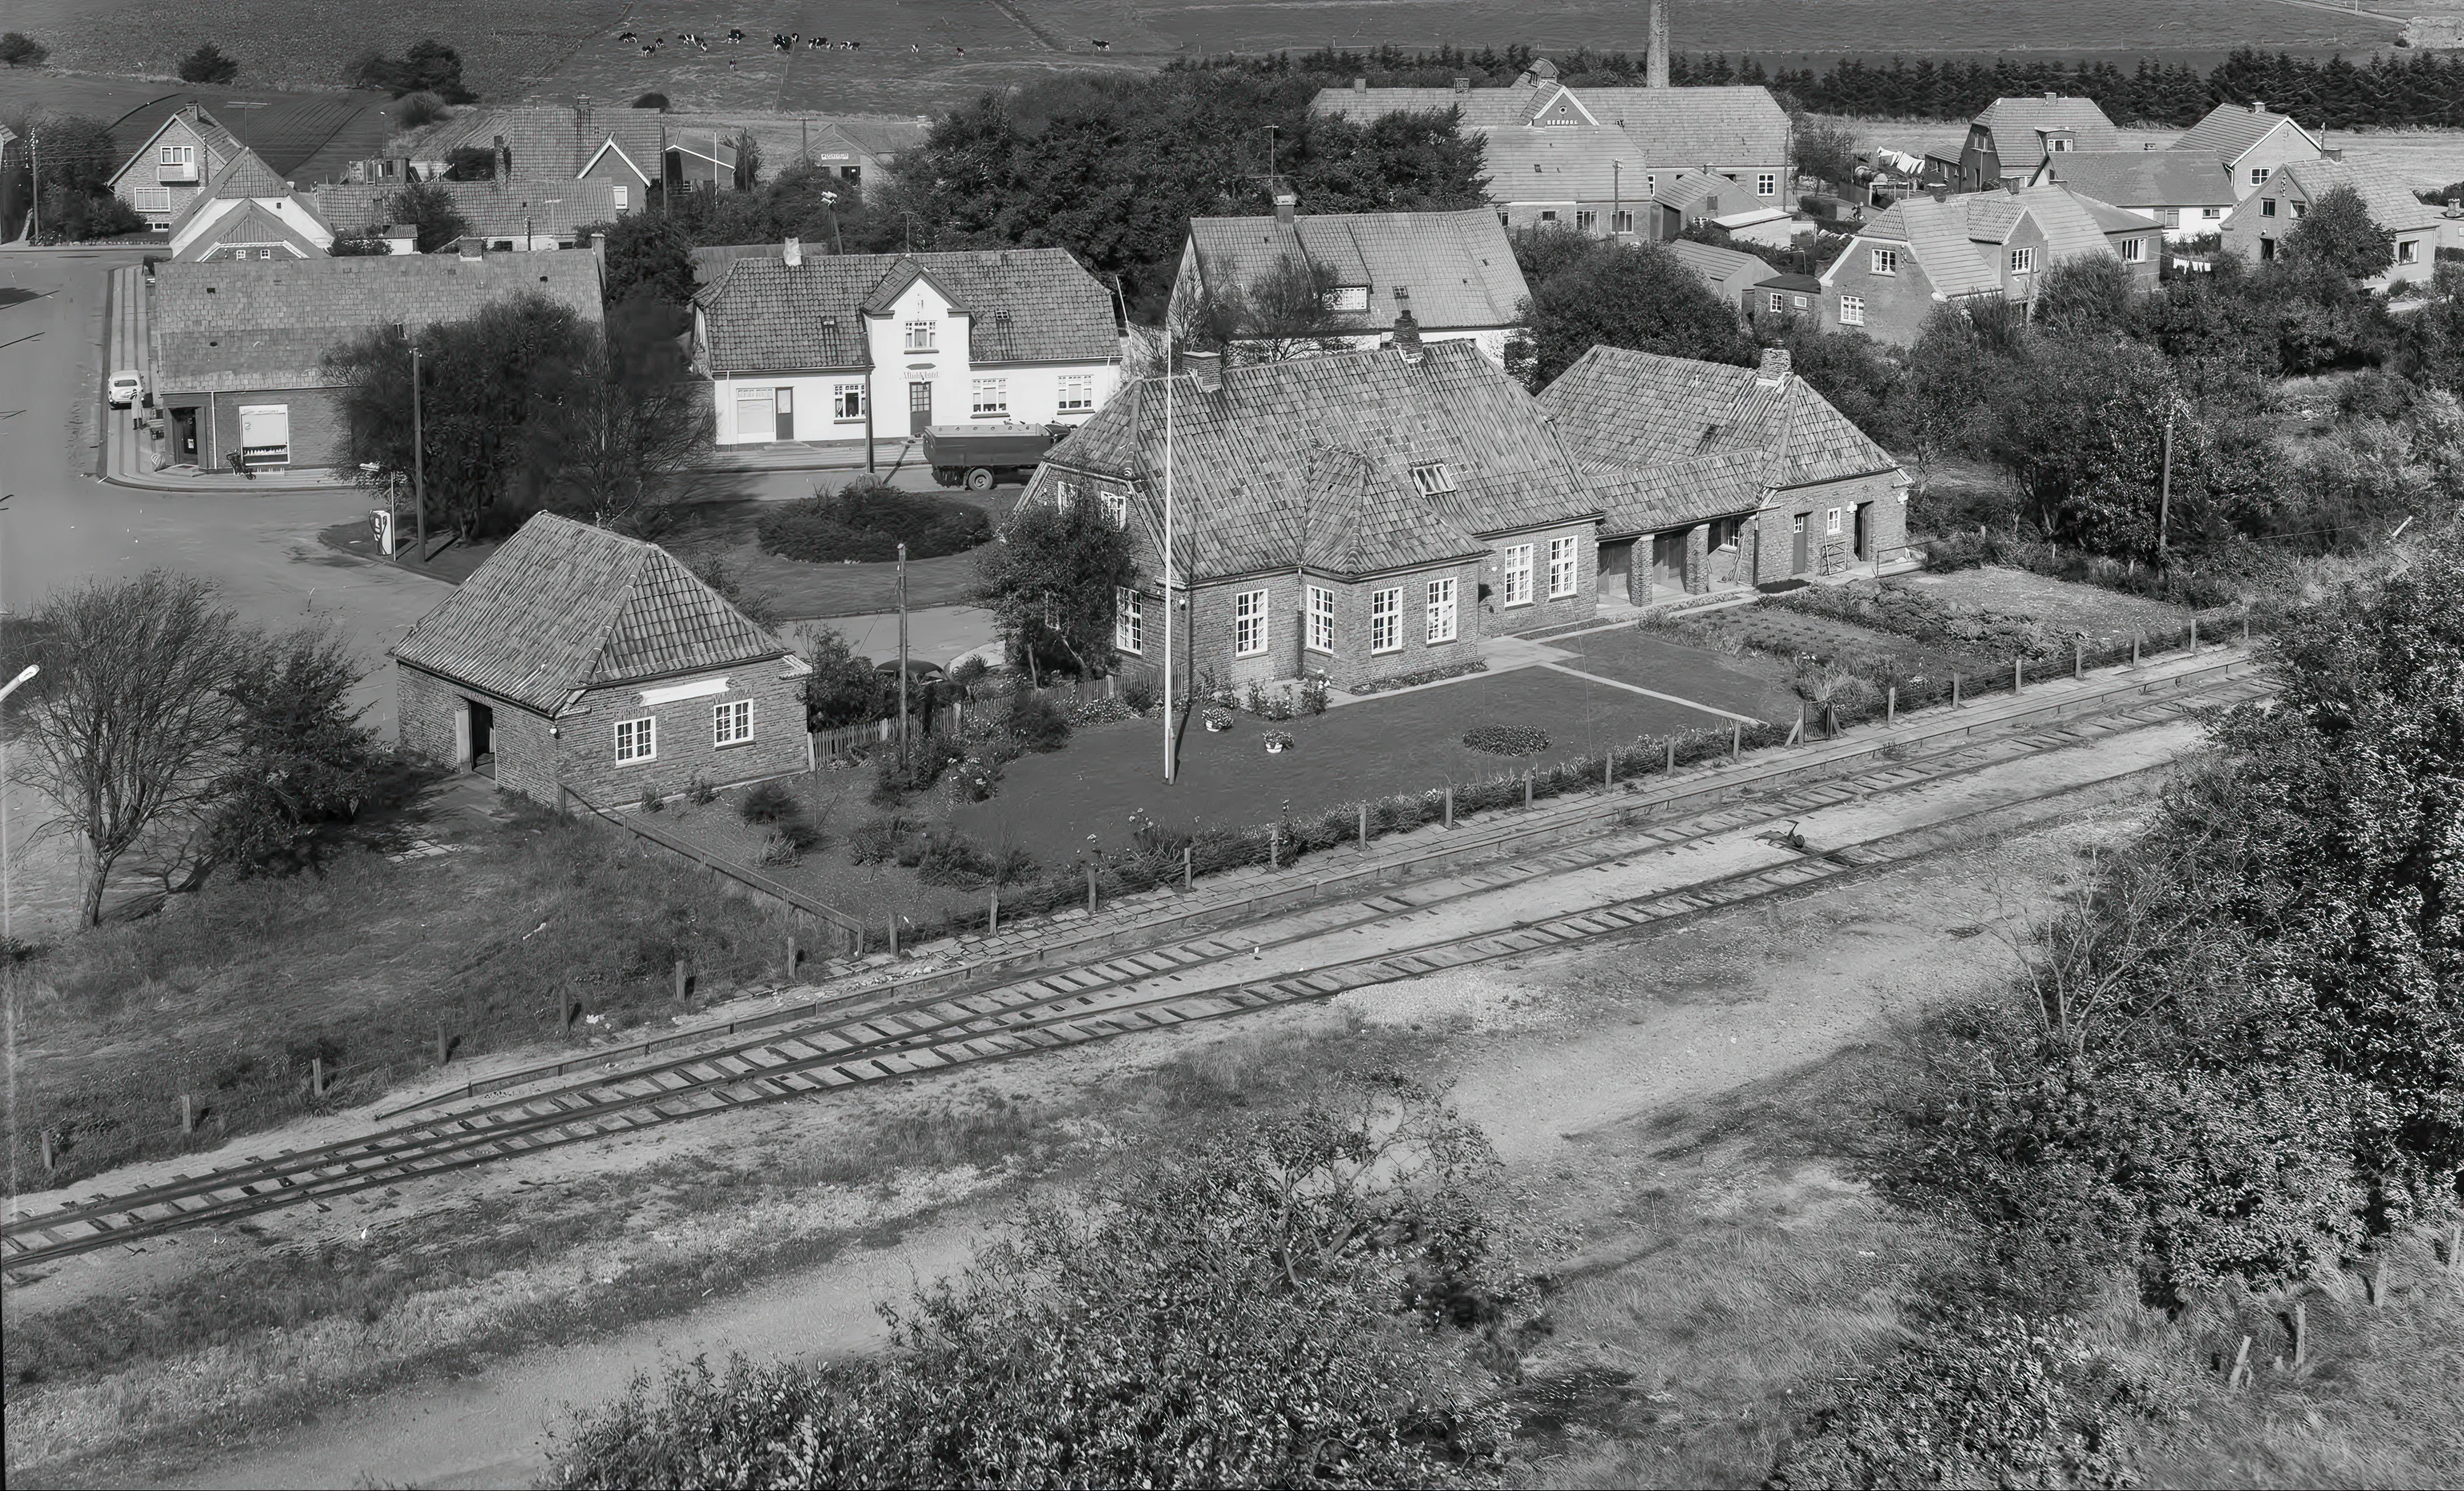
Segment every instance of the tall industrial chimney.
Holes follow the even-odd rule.
[[[1646,85],[1655,88],[1670,87],[1669,29],[1667,13],[1668,0],[1650,0]]]

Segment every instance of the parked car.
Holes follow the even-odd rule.
[[[1000,480],[1024,483],[1050,446],[1066,433],[1066,428],[1016,423],[928,427],[923,439],[925,457],[938,484],[979,492],[990,491]]]
[[[140,372],[130,369],[121,369],[112,373],[107,382],[107,395],[110,407],[117,409],[134,407],[143,401],[144,393],[143,379]]]

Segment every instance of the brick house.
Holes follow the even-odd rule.
[[[2169,151],[2202,157],[2218,163],[2240,199],[2246,199],[2267,184],[2277,169],[2292,164],[2320,161],[2327,156],[2322,141],[2289,117],[2269,111],[2263,102],[2255,100],[2243,104],[2218,104],[2169,147]]]
[[[1530,293],[1503,227],[1489,211],[1300,214],[1294,195],[1282,192],[1272,216],[1194,218],[1181,258],[1166,320],[1186,338],[1211,297],[1246,295],[1287,263],[1311,273],[1327,285],[1325,302],[1333,316],[1322,350],[1371,348],[1391,339],[1393,321],[1406,309],[1412,313],[1424,344],[1466,338],[1503,367],[1508,343],[1525,335],[1520,314]]]
[[[2437,250],[2449,229],[2442,210],[2420,201],[2409,185],[2387,173],[2339,159],[2293,162],[2275,169],[2270,180],[2233,210],[2223,230],[2223,245],[2251,264],[2274,259],[2282,242],[2317,200],[2341,188],[2351,188],[2361,198],[2374,223],[2387,235],[2393,256],[2388,269],[2362,282],[2366,289],[2380,292],[2399,283],[2426,284],[2432,278]]]
[[[810,666],[770,633],[755,625],[663,548],[544,512],[533,517],[390,651],[396,670],[399,743],[410,753],[493,777],[500,790],[555,806],[561,786],[605,808],[684,792],[696,781],[722,788],[811,769],[802,685]]]
[[[602,320],[601,271],[596,254],[489,255],[469,239],[458,254],[169,262],[159,266],[151,295],[151,389],[164,416],[160,466],[227,467],[235,453],[253,469],[323,468],[344,459],[345,440],[338,396],[341,381],[322,365],[326,354],[379,325],[405,325],[414,332],[431,323],[466,318],[492,301],[535,293],[568,306],[593,326]]]
[[[2221,231],[2223,221],[2241,197],[2226,168],[2214,159],[2195,154],[2153,149],[2070,153],[2048,157],[2028,180],[2028,186],[2061,185],[2080,196],[2150,216],[2162,225],[2167,241],[2179,241]]]
[[[2116,126],[2093,100],[2047,92],[2037,96],[1998,98],[1971,121],[1954,169],[1955,189],[1968,192],[1990,191],[2028,178],[2049,157],[2075,152],[2113,152],[2122,147]]]
[[[280,181],[277,174],[199,104],[188,103],[169,114],[108,180],[109,189],[158,232],[167,232],[178,215],[226,168],[244,160],[251,164],[251,179]]]
[[[1604,589],[1621,584],[1633,603],[1830,574],[1888,562],[1905,545],[1905,476],[1897,462],[1792,369],[1788,351],[1767,348],[1757,368],[1595,346],[1537,396],[1566,448],[1592,477],[1605,513],[1599,535],[1599,583]]]
[[[1340,688],[1471,660],[1484,638],[1584,619],[1595,613],[1598,501],[1532,397],[1465,340],[1422,345],[1406,323],[1392,346],[1229,367],[1192,354],[1188,373],[1137,384],[1048,453],[1021,504],[1097,501],[1129,531],[1141,583],[1116,597],[1114,640],[1123,671],[1158,676],[1163,663],[1162,567],[1168,401],[1173,445],[1177,681],[1243,688],[1319,675]]]

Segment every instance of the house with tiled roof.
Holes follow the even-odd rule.
[[[1676,239],[1663,246],[1724,302],[1742,312],[1750,312],[1753,288],[1773,273],[1770,263],[1757,256],[1687,239]]]
[[[167,227],[169,254],[178,261],[315,256],[327,253],[335,235],[330,225],[255,157],[244,154],[226,164],[202,189],[178,211]]]
[[[2170,146],[2170,151],[2213,160],[2220,165],[2240,199],[2246,199],[2271,181],[2276,171],[2288,165],[2322,160],[2326,155],[2323,141],[2289,117],[2272,112],[2259,100],[2217,105]]]
[[[1222,367],[1212,355],[1188,355],[1186,372],[1138,382],[1048,453],[1021,506],[1095,502],[1129,533],[1139,580],[1115,595],[1115,647],[1128,672],[1159,672],[1162,664],[1166,480],[1173,503],[1173,599],[1186,604],[1174,639],[1178,679],[1240,689],[1317,675],[1345,689],[1472,660],[1483,638],[1584,619],[1595,612],[1599,500],[1532,396],[1466,340],[1421,345],[1406,322],[1389,347]]]
[[[223,468],[236,457],[250,469],[327,468],[346,459],[339,376],[325,366],[325,356],[376,326],[403,325],[414,332],[433,323],[464,319],[490,302],[534,294],[566,306],[594,326],[602,321],[601,266],[596,254],[490,255],[469,239],[458,254],[167,262],[158,266],[150,295],[150,387],[165,416],[163,465]]]
[[[2388,238],[2393,257],[2387,269],[2363,281],[2364,287],[2377,292],[2400,283],[2428,283],[2433,275],[2437,250],[2452,228],[2442,210],[2420,201],[2408,184],[2387,171],[2339,159],[2290,162],[2275,170],[2268,182],[2235,209],[2223,227],[2223,246],[2254,264],[2275,259],[2287,236],[2321,198],[2341,188],[2357,192],[2373,221]]]
[[[441,180],[430,185],[446,193],[466,224],[466,235],[480,238],[492,253],[550,251],[588,246],[586,229],[618,216],[616,183],[604,179],[527,180],[501,178],[474,181]],[[348,235],[378,234],[400,218],[393,205],[403,187],[395,184],[336,183],[315,187],[302,197],[337,233]]]
[[[712,381],[715,442],[719,445],[920,436],[928,427],[988,423],[1075,423],[1103,407],[1118,386],[1121,342],[1113,294],[1060,248],[847,256],[818,255],[794,238],[752,252],[735,246],[707,252],[692,311],[694,365]]]
[[[1186,339],[1192,328],[1217,321],[1209,309],[1253,302],[1278,274],[1307,277],[1299,283],[1318,285],[1330,321],[1309,339],[1316,351],[1357,349],[1391,340],[1393,323],[1406,309],[1413,314],[1424,342],[1468,340],[1503,367],[1508,342],[1525,335],[1520,314],[1530,294],[1503,227],[1489,211],[1312,214],[1298,212],[1296,196],[1279,192],[1272,216],[1193,218],[1166,319]],[[1239,339],[1235,325],[1235,361],[1289,353],[1285,337],[1269,351],[1261,338]]]
[[[1955,167],[1957,189],[1971,192],[1989,190],[2026,179],[2050,156],[2082,151],[2108,152],[2121,148],[2121,135],[2095,100],[2048,92],[2037,96],[1998,98],[1971,121]]]
[[[243,168],[252,182],[277,183],[282,179],[241,143],[240,139],[200,105],[191,102],[167,115],[108,180],[109,189],[157,232],[168,232],[177,215],[207,190],[208,184],[235,167]]]
[[[1593,478],[1604,514],[1599,535],[1600,585],[1622,583],[1635,602],[1891,566],[1904,558],[1906,478],[1898,462],[1793,371],[1786,349],[1766,349],[1756,368],[1595,345],[1537,396],[1565,448]]]
[[[570,183],[588,182],[604,188],[618,213],[643,208],[650,187],[684,167],[669,159],[669,119],[655,109],[600,109],[583,94],[571,104],[537,103],[495,105],[468,110],[390,142],[385,155],[354,163],[349,177],[357,185],[394,189],[412,181],[442,180],[457,151],[479,151],[489,155],[492,179],[521,195],[543,201]],[[736,186],[733,131],[713,128],[705,145],[717,163],[708,168],[725,185]]]
[[[2224,220],[2241,196],[2227,169],[2213,158],[2192,153],[2148,149],[2061,153],[2048,156],[2027,179],[2027,186],[2062,186],[2084,197],[2154,217],[2170,242],[2220,232]]]
[[[1746,194],[1729,211],[1749,204],[1777,205],[1790,179],[1790,124],[1786,114],[1767,89],[1759,86],[1571,88],[1563,84],[1552,61],[1537,59],[1507,88],[1474,88],[1463,78],[1450,88],[1372,87],[1361,78],[1349,88],[1323,89],[1312,101],[1313,112],[1366,122],[1395,112],[1458,110],[1463,133],[1485,137],[1489,198],[1519,227],[1528,221],[1558,221],[1599,234],[1626,231],[1614,225],[1625,203],[1647,204],[1661,185],[1683,172],[1706,172],[1723,177]],[[1561,189],[1567,179],[1579,179],[1595,192],[1605,175],[1612,191],[1566,203]],[[1580,154],[1590,158],[1585,166],[1565,165],[1553,182],[1546,163]],[[1627,146],[1642,158],[1639,181]],[[1536,179],[1527,167],[1536,162],[1544,166]]]
[[[499,789],[555,807],[568,790],[600,807],[626,807],[684,792],[698,783],[722,788],[809,770],[813,763],[802,692],[809,667],[775,634],[753,622],[662,547],[555,515],[536,514],[393,647],[399,743],[410,754],[493,778]]]
[[[1825,330],[1853,331],[1901,345],[1913,345],[1935,307],[1977,300],[2032,302],[2044,273],[2080,256],[2110,256],[2125,265],[2142,287],[2153,287],[2161,258],[2161,226],[2154,218],[2080,196],[2060,186],[2017,187],[2005,190],[1904,198],[1863,225],[1820,275],[1819,323]]]

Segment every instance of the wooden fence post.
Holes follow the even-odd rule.
[[[799,961],[797,940],[793,932],[789,932],[785,939],[785,959],[784,963],[785,978],[790,984],[796,978]]]
[[[2083,679],[2083,639],[2075,635],[2074,642],[2074,681]]]
[[[2292,1367],[2298,1370],[2305,1362],[2307,1339],[2306,1317],[2306,1302],[2295,1301],[2292,1313],[2293,1347]]]
[[[891,956],[895,960],[900,954],[898,917],[893,910],[889,916],[889,927],[888,949]]]
[[[1800,700],[1799,719],[1796,723],[1795,738],[1791,744],[1800,744],[1810,739],[1808,728],[1810,720],[1810,704],[1808,701]]]
[[[997,879],[989,886],[988,924],[988,935],[997,934],[999,923],[999,883]]]
[[[2239,1387],[2247,1381],[2249,1374],[2249,1360],[2252,1338],[2247,1334],[2243,1334],[2233,1361],[2229,1370],[2227,1385],[2228,1389]]]
[[[44,1170],[48,1174],[55,1169],[55,1162],[53,1132],[46,1127],[41,1134],[42,1162]]]
[[[180,1097],[181,1118],[181,1129],[184,1135],[192,1132],[194,1127],[194,1102],[191,1094],[184,1092]]]
[[[1524,806],[1528,812],[1534,805],[1534,768],[1527,767],[1524,783],[1525,788],[1524,798]]]
[[[1729,758],[1732,764],[1741,759],[1742,740],[1742,722],[1732,722]]]
[[[1891,685],[1886,688],[1886,725],[1896,725],[1896,700],[1897,694],[1896,685]]]
[[[1443,813],[1443,828],[1450,831],[1454,827],[1455,810],[1453,786],[1449,781],[1444,790]]]
[[[1365,849],[1369,841],[1369,826],[1370,812],[1368,804],[1364,801],[1360,806],[1358,812],[1358,839],[1360,846]]]
[[[685,1005],[688,1001],[687,962],[681,955],[673,960],[672,972],[673,998],[678,1005]]]
[[[1603,785],[1604,790],[1614,788],[1614,771],[1617,750],[1613,746],[1604,753],[1604,772]]]
[[[1955,671],[1952,678],[1951,705],[1954,709],[1962,706],[1962,676]]]
[[[2013,689],[2014,696],[2023,691],[2024,685],[2024,657],[2019,656],[2014,656],[2013,666]]]
[[[322,1068],[322,1058],[319,1057],[312,1057],[312,1097],[321,1099],[324,1091],[324,1076]],[[566,1022],[569,1026],[569,1015]]]
[[[2135,671],[2141,666],[2141,637],[2135,632],[2132,638],[2131,658],[2130,667]]]
[[[447,1029],[439,1023],[435,1038],[437,1063],[440,1068],[448,1064],[451,1047]]]
[[[2194,656],[2198,650],[2198,621],[2195,614],[2189,619],[2188,652]]]
[[[2367,1282],[2367,1302],[2373,1309],[2383,1307],[2386,1300],[2387,1279],[2387,1254],[2382,1247],[2376,1254],[2371,1274]]]
[[[1280,869],[1280,824],[1270,825],[1270,870]]]
[[[1663,774],[1672,774],[1676,768],[1676,759],[1677,744],[1674,736],[1664,738],[1664,762]]]
[[[1194,845],[1185,845],[1183,852],[1184,890],[1194,890]]]
[[[2246,606],[2240,619],[2240,635],[2241,645],[2247,649],[2250,644],[2250,614]]]
[[[1097,905],[1096,877],[1097,873],[1095,861],[1090,857],[1087,862],[1087,908],[1090,917],[1095,913]]]

